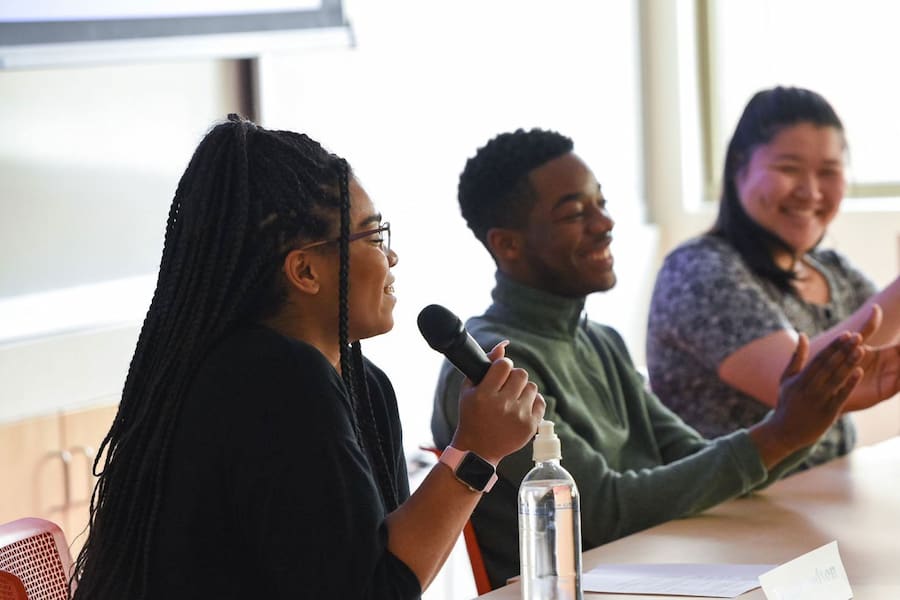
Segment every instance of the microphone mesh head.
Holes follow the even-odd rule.
[[[464,330],[461,320],[454,314],[443,306],[433,304],[426,307],[420,311],[417,321],[420,332],[431,347],[439,352],[443,352],[453,344]]]

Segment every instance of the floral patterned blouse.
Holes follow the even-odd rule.
[[[793,294],[786,294],[751,272],[734,248],[722,239],[707,234],[684,243],[667,256],[656,280],[648,319],[647,357],[651,386],[660,399],[703,435],[712,438],[753,425],[765,416],[770,409],[758,400],[728,385],[718,377],[718,367],[726,357],[750,342],[780,330],[792,329],[812,337],[847,318],[877,291],[874,284],[836,251],[814,249],[805,259],[824,275],[831,292],[828,304],[809,304]],[[804,465],[808,467],[847,453],[855,443],[856,433],[851,417],[845,414],[824,435]]]

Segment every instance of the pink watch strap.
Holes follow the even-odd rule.
[[[446,464],[455,474],[458,467],[469,451],[462,451],[452,446],[447,446],[440,455],[439,462]],[[476,491],[486,493],[490,491],[498,479],[496,471],[482,490],[473,490]]]

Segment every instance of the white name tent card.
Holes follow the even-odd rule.
[[[772,570],[775,565],[718,564],[693,564],[668,563],[664,564],[608,564],[595,567],[582,575],[582,588],[588,592],[635,594],[655,594],[679,596],[694,596],[732,598],[759,587],[758,579],[761,574]]]
[[[847,576],[838,551],[837,541],[833,541],[758,576],[759,582],[768,600],[850,600],[853,595]]]

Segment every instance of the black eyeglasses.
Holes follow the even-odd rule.
[[[390,222],[385,222],[378,227],[374,229],[357,232],[348,236],[348,243],[377,234],[381,234],[381,239],[372,241],[378,241],[380,249],[387,255],[390,251]],[[332,243],[340,242],[340,237],[335,239],[325,240],[312,243],[301,247],[299,250],[304,250]]]

